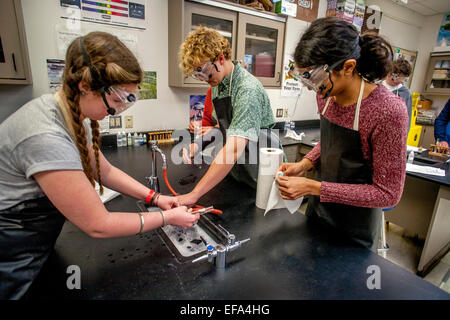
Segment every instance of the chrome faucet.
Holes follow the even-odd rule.
[[[235,234],[228,234],[228,242],[226,245],[222,244],[217,244],[214,248],[211,244],[207,246],[208,253],[198,258],[193,260],[192,263],[201,262],[199,261],[207,260],[212,263],[214,263],[217,269],[225,269],[226,265],[226,253],[232,251],[236,250],[238,248],[243,244],[251,240],[250,238],[243,240],[239,241],[235,241]]]
[[[156,154],[157,152],[161,155],[163,163],[162,167],[164,171],[167,167],[166,157],[159,147],[157,145],[157,141],[155,140],[151,140],[150,142],[149,140],[150,147],[152,151],[152,159],[151,172],[151,176],[147,177],[144,177],[147,179],[151,189],[157,192],[160,192],[159,179],[158,181],[157,170],[157,165]]]

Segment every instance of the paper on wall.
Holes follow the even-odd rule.
[[[289,55],[285,55],[285,57],[283,67],[283,75],[281,93],[280,95],[284,97],[296,97],[300,94],[301,94],[302,85],[300,81],[296,80],[291,76],[289,75],[289,71],[291,67],[291,66],[295,64],[293,56]]]
[[[61,24],[55,25],[55,34],[57,53],[57,57],[60,59],[65,59],[67,49],[74,39],[87,34],[95,29],[89,30],[84,25],[80,24],[75,28],[72,26],[66,24],[68,23],[63,23]],[[116,36],[125,44],[136,57],[138,57],[138,44],[137,35],[130,32],[122,32],[109,28],[106,32],[107,32]]]

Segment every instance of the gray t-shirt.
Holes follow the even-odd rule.
[[[0,210],[6,209],[26,200],[36,199],[44,196],[44,194],[32,176],[37,173],[52,170],[83,170],[79,152],[66,126],[63,115],[53,95],[45,94],[40,97],[28,102],[0,124]],[[88,138],[91,134],[89,126],[85,125]]]

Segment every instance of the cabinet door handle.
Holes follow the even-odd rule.
[[[278,72],[278,78],[277,83],[281,83],[281,72]]]
[[[15,72],[17,72],[16,61],[15,62],[15,57],[14,53],[12,53],[12,57],[14,69]]]

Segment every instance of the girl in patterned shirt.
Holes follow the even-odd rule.
[[[293,74],[309,88],[317,92],[317,100],[321,121],[321,140],[299,163],[283,163],[279,169],[285,175],[278,179],[280,194],[285,199],[295,199],[302,196],[309,196],[306,214],[339,230],[362,245],[375,251],[377,245],[381,221],[381,208],[395,206],[401,198],[405,179],[406,153],[406,143],[408,127],[408,117],[404,101],[393,94],[383,86],[374,82],[385,78],[391,67],[392,50],[389,44],[379,36],[369,33],[359,35],[357,31],[351,24],[336,18],[324,18],[314,21],[301,38],[296,48],[295,59],[297,69],[293,70]],[[316,180],[303,178],[304,173],[312,168],[316,168]]]

